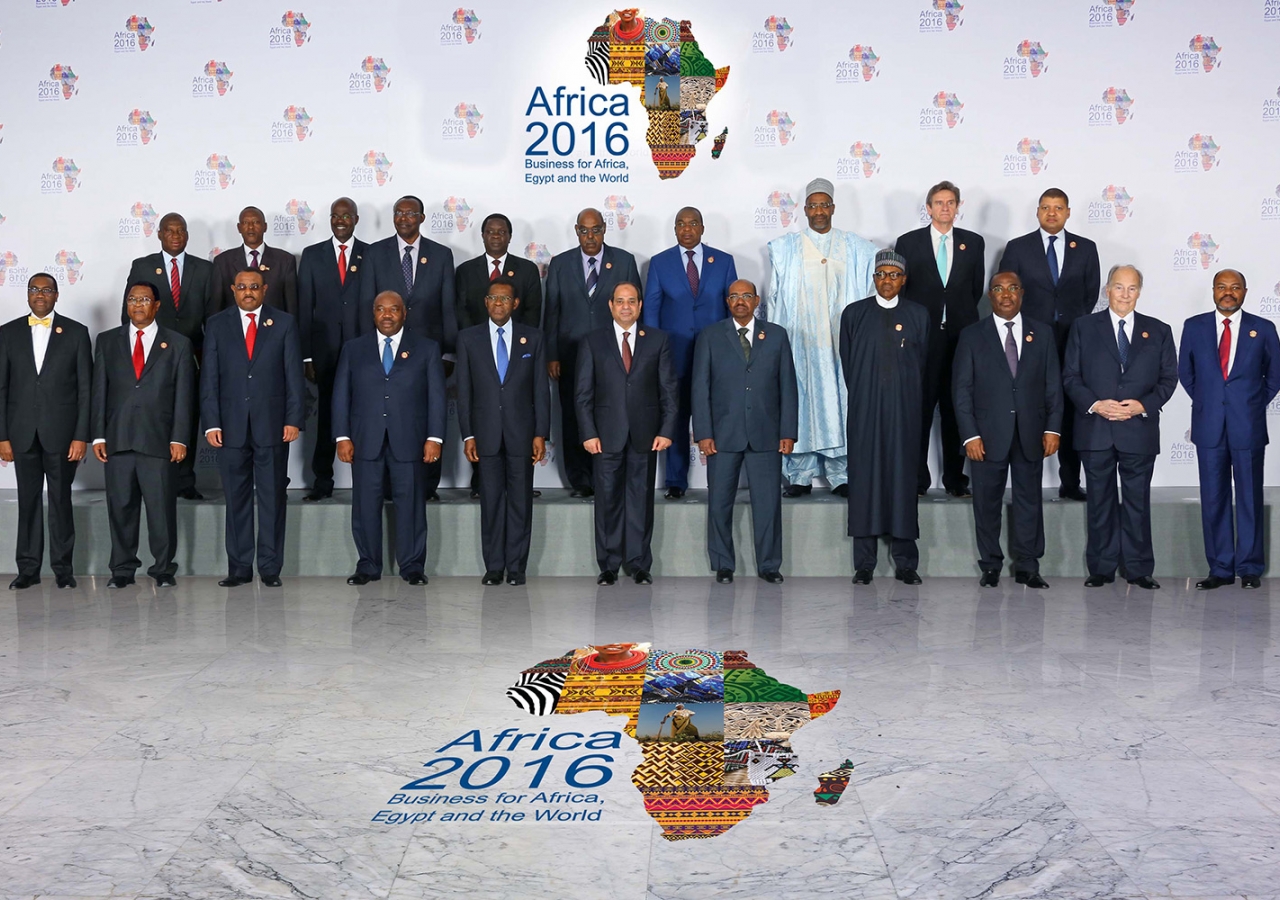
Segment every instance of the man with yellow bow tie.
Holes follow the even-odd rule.
[[[17,591],[38,584],[44,555],[43,486],[48,483],[50,561],[60,589],[76,587],[71,567],[75,538],[70,491],[77,466],[85,455],[89,438],[92,354],[88,330],[81,324],[53,311],[58,298],[58,282],[50,275],[40,272],[29,279],[27,293],[30,314],[0,326],[0,460],[14,464],[18,492],[17,575],[8,587]]]

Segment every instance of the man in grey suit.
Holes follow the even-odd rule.
[[[708,550],[718,583],[732,583],[736,560],[732,536],[732,512],[740,473],[745,462],[750,492],[758,576],[772,584],[781,583],[782,535],[780,491],[781,456],[792,453],[798,429],[798,398],[796,377],[787,330],[778,325],[756,320],[754,314],[760,300],[753,282],[738,279],[729,286],[727,304],[731,318],[712,323],[700,332],[694,350],[691,399],[694,436],[708,463]]]

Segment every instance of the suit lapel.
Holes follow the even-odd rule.
[[[739,363],[745,367],[747,363],[737,330],[740,326],[731,316],[723,320],[727,323],[724,332],[725,338],[729,343],[735,358]],[[754,356],[757,346],[757,342],[752,342],[752,352]],[[757,324],[753,322],[753,327]]]
[[[19,358],[25,362],[33,376],[40,374],[36,371],[34,351],[30,334],[31,327],[27,326],[27,334],[21,336],[17,341],[19,345],[17,351]],[[51,334],[46,350],[46,364],[53,347],[53,337]]]
[[[990,336],[990,340],[994,341],[995,349],[1001,360],[1006,360],[1003,369],[1007,374],[1008,370],[1007,360],[1005,358],[1005,352],[1002,320],[1001,320],[993,314],[991,318],[993,323],[992,327],[988,329]],[[1018,370],[1020,374],[1022,370],[1021,362],[1022,356],[1020,352]],[[1024,327],[1024,333],[1031,333],[1029,330]],[[1026,321],[1025,316],[1023,320],[1025,326]],[[1011,380],[1016,380],[1011,376]]]
[[[1118,335],[1110,317],[1110,311],[1106,310],[1099,316],[1100,324],[1098,339],[1102,340],[1117,364],[1120,364],[1118,344]],[[1130,353],[1134,352],[1132,336],[1130,336]],[[1136,325],[1136,315],[1134,320]]]
[[[1253,346],[1257,340],[1250,337],[1250,333],[1257,330],[1246,319],[1243,313],[1239,321],[1237,333],[1233,334],[1233,339],[1237,342],[1236,353],[1228,374],[1228,380],[1236,378],[1236,372],[1246,372],[1245,363],[1249,354],[1253,352]],[[1210,318],[1211,328],[1210,332],[1211,341],[1216,341],[1216,319]],[[1213,348],[1216,355],[1217,347],[1215,343]]]
[[[143,379],[156,366],[161,354],[168,354],[167,340],[162,329],[157,329],[150,351],[147,355],[142,374]],[[132,357],[132,343],[127,341],[130,360]]]

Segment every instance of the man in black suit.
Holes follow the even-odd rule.
[[[393,208],[393,223],[397,234],[370,245],[361,286],[362,311],[358,323],[361,335],[369,331],[374,320],[372,313],[375,298],[387,290],[402,296],[405,307],[404,327],[436,342],[441,353],[452,353],[455,348],[457,328],[453,253],[449,248],[422,235],[420,229],[425,217],[423,203],[419,198],[407,195],[397,200]],[[425,496],[428,501],[439,501],[437,490],[441,476],[441,466],[438,457],[426,466]]]
[[[912,276],[900,292],[903,298],[926,307],[930,317],[924,396],[922,443],[919,464],[918,494],[925,495],[932,483],[928,462],[929,446],[935,407],[941,408],[941,441],[944,489],[950,496],[969,497],[969,480],[964,473],[964,456],[952,401],[951,372],[960,332],[978,320],[978,305],[985,288],[984,240],[979,234],[953,226],[960,204],[960,188],[945,179],[929,189],[925,204],[932,224],[899,236],[894,249],[905,258]]]
[[[546,309],[543,330],[547,343],[549,377],[558,382],[561,413],[560,453],[572,497],[592,497],[594,463],[583,449],[584,439],[578,429],[578,417],[575,413],[576,365],[579,344],[590,332],[609,325],[611,317],[608,301],[615,286],[624,283],[641,284],[635,258],[626,251],[604,244],[606,226],[600,211],[585,208],[578,216],[575,227],[579,247],[554,256],[549,265],[546,282]]]
[[[1134,311],[1142,286],[1142,273],[1133,266],[1124,265],[1111,268],[1107,283],[1108,310],[1079,318],[1070,332],[1063,371],[1063,389],[1075,405],[1075,443],[1085,470],[1088,489],[1087,588],[1113,582],[1117,568],[1122,566],[1129,583],[1145,589],[1160,588],[1153,578],[1154,558],[1151,537],[1150,483],[1160,446],[1159,414],[1178,384],[1177,356],[1170,326]],[[1118,502],[1116,487],[1118,469],[1123,505]]]
[[[332,428],[332,403],[333,381],[339,355],[344,344],[361,333],[362,311],[360,296],[364,257],[369,245],[353,237],[359,218],[357,204],[344,196],[331,205],[330,221],[332,237],[303,250],[298,274],[299,328],[306,379],[317,385],[318,396],[316,440],[312,460],[313,485],[303,501],[313,502],[332,496],[334,445]]]
[[[141,562],[137,558],[141,505],[146,505],[149,542],[154,561],[148,572],[160,587],[174,587],[176,536],[176,465],[190,452],[186,442],[196,413],[190,402],[196,377],[190,342],[181,334],[159,324],[156,318],[163,305],[153,284],[144,281],[128,287],[125,301],[130,323],[99,334],[95,348],[91,420],[94,454],[105,466],[105,482],[112,550],[109,563],[112,573],[108,588],[121,588],[134,583],[134,573]]]
[[[0,460],[14,464],[18,495],[18,524],[16,550],[17,574],[9,589],[23,589],[39,583],[44,554],[43,487],[48,482],[50,562],[59,588],[75,587],[72,564],[75,536],[71,492],[76,469],[86,452],[89,433],[92,374],[92,350],[87,330],[82,324],[54,312],[59,289],[53,276],[41,272],[28,279],[27,295],[30,314],[0,326]]]
[[[256,207],[248,206],[239,213],[237,229],[243,240],[243,246],[222,252],[214,260],[214,293],[218,310],[234,307],[236,302],[233,287],[239,273],[246,268],[257,269],[262,273],[276,307],[295,317],[298,315],[298,288],[297,261],[291,252],[264,245],[264,238],[267,228],[264,214]]]
[[[347,584],[363,585],[380,579],[383,565],[382,532],[384,477],[390,481],[396,517],[396,562],[402,579],[412,585],[425,585],[427,467],[440,459],[446,420],[445,378],[439,343],[420,332],[407,328],[405,303],[398,293],[386,290],[374,299],[372,315],[377,329],[344,344],[335,376],[333,421],[339,459],[352,465],[352,534],[359,556],[358,567]]]
[[[1052,324],[1061,362],[1065,362],[1066,347],[1072,324],[1079,318],[1091,314],[1099,296],[1100,266],[1096,243],[1082,236],[1064,230],[1070,213],[1068,196],[1059,188],[1050,188],[1041,195],[1037,212],[1039,229],[1008,242],[997,270],[1017,273],[1024,287],[1023,305],[1027,316],[1033,320]],[[1060,497],[1084,502],[1086,496],[1080,485],[1081,463],[1073,433],[1074,423],[1078,420],[1069,391],[1064,398],[1063,436],[1059,454]]]
[[[696,340],[692,362],[691,397],[694,438],[707,459],[708,495],[707,543],[717,582],[732,583],[736,559],[732,534],[732,515],[741,469],[746,466],[750,494],[757,573],[759,577],[772,584],[782,583],[781,459],[793,450],[798,429],[798,389],[789,339],[784,327],[754,318],[760,300],[754,283],[738,279],[729,285],[726,302],[730,317],[705,326]]]
[[[1013,521],[1008,541],[1017,583],[1033,588],[1048,588],[1038,569],[1045,545],[1041,482],[1043,459],[1057,452],[1061,438],[1062,396],[1057,350],[1051,326],[1021,315],[1023,287],[1015,273],[996,273],[989,292],[993,316],[968,326],[959,337],[953,371],[954,405],[973,479],[973,511],[982,572],[981,587],[997,587],[1003,563],[1000,541],[1005,483],[1012,468]]]
[[[161,217],[158,230],[162,252],[135,259],[132,263],[122,304],[121,323],[126,326],[131,320],[127,302],[129,286],[139,283],[151,283],[161,304],[155,318],[159,326],[175,331],[187,338],[193,353],[193,372],[197,368],[202,346],[205,320],[220,309],[218,295],[214,292],[212,263],[187,253],[188,233],[185,219],[175,211]],[[195,485],[195,465],[199,401],[198,394],[198,377],[192,377],[187,405],[192,412],[187,419],[189,432],[184,439],[187,451],[176,466],[175,487],[178,497],[190,500],[204,500]]]
[[[508,585],[524,584],[530,544],[533,491],[533,465],[545,456],[545,441],[549,433],[549,386],[542,335],[537,328],[512,320],[520,305],[516,282],[504,275],[488,284],[486,323],[461,330],[457,347],[457,411],[467,459],[476,467],[481,504],[481,521],[485,574],[481,583],[492,586],[501,583],[505,569]]]
[[[576,412],[584,449],[592,456],[597,495],[594,515],[597,558],[601,571],[597,584],[615,584],[619,567],[630,572],[636,584],[651,584],[653,512],[657,453],[669,447],[677,424],[678,386],[666,333],[640,324],[641,292],[638,284],[624,283],[613,287],[609,302],[613,323],[588,333],[579,343],[576,365]]]
[[[256,494],[258,519],[257,554],[259,576],[265,586],[279,588],[284,546],[288,444],[297,439],[303,420],[303,378],[300,343],[296,321],[290,314],[263,303],[269,291],[259,268],[242,270],[231,283],[236,306],[214,315],[207,323],[201,380],[202,415],[209,444],[218,449],[218,461],[227,504],[225,529],[229,573],[219,586],[235,587],[252,581],[254,554],[254,500]]]

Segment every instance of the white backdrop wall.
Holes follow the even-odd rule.
[[[249,203],[266,211],[270,243],[296,252],[327,235],[327,205],[345,193],[360,204],[359,237],[372,242],[391,233],[390,206],[404,192],[425,199],[430,236],[452,247],[457,262],[480,253],[480,219],[496,210],[515,222],[514,251],[536,243],[552,254],[573,246],[573,215],[585,205],[605,208],[611,242],[646,260],[671,243],[676,209],[690,203],[704,210],[707,243],[734,254],[740,274],[765,284],[768,240],[799,226],[803,184],[819,174],[837,181],[836,223],[884,246],[921,222],[924,190],[944,177],[963,188],[963,226],[986,235],[989,268],[1009,238],[1033,229],[1038,193],[1056,185],[1072,196],[1070,228],[1098,241],[1103,265],[1134,262],[1147,276],[1140,308],[1179,329],[1185,317],[1210,308],[1210,275],[1222,265],[1240,268],[1251,282],[1247,309],[1280,316],[1280,55],[1280,0],[905,0],[843,3],[667,0],[641,10],[649,18],[687,19],[706,59],[731,71],[706,112],[710,137],[729,131],[720,159],[708,138],[679,178],[660,179],[645,142],[647,118],[636,86],[594,84],[583,63],[589,35],[614,8],[604,4],[485,2],[470,8],[419,0],[297,0],[5,0],[0,15],[0,315],[25,313],[25,282],[31,272],[52,271],[63,285],[59,310],[100,330],[115,324],[129,261],[158,249],[153,221],[169,209],[184,213],[191,229],[189,252],[205,255],[237,245],[235,215]],[[1156,485],[1196,483],[1187,398],[1180,390],[1167,408]],[[619,160],[625,168],[573,170],[626,176],[624,182],[530,184],[525,159]],[[550,115],[529,105],[537,87],[553,102],[556,87],[627,98],[627,113]],[[559,150],[575,132],[575,149],[563,156],[527,157],[539,127],[561,123]],[[628,152],[611,157],[602,140],[611,124],[625,123]],[[448,451],[457,477],[463,470],[452,424]],[[538,470],[538,485],[560,483],[553,464]],[[203,448],[203,481],[216,482],[209,448]],[[1271,454],[1266,482],[1280,484],[1280,459]],[[294,484],[304,477],[301,446],[293,454]],[[95,463],[85,465],[81,483],[101,483]],[[595,157],[584,128],[598,124]]]

